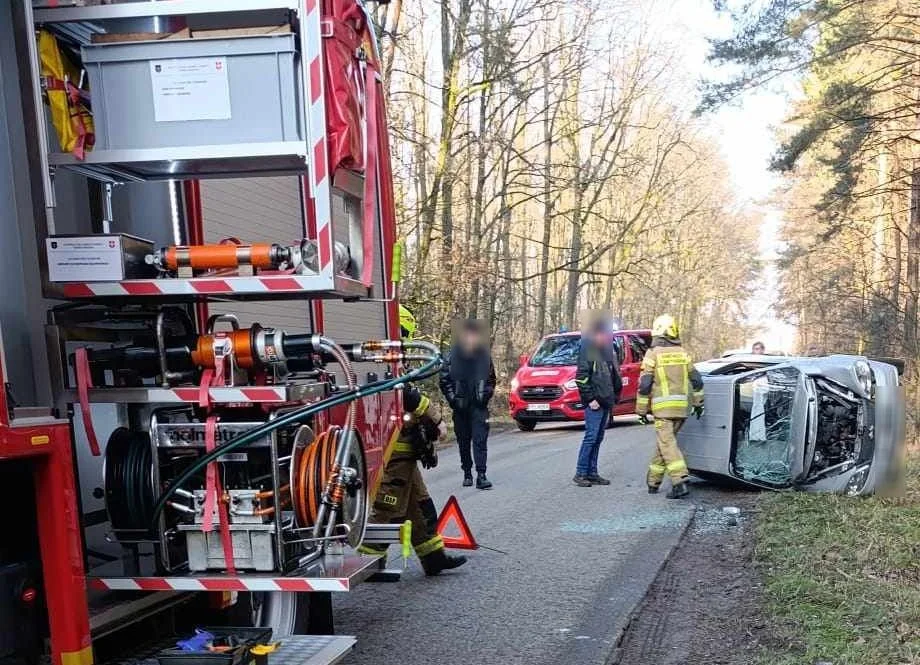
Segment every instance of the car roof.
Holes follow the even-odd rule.
[[[651,331],[648,329],[622,329],[620,330],[612,331],[611,334],[613,336],[625,334],[633,334],[645,336],[651,336]],[[548,338],[572,336],[582,336],[582,331],[565,331],[567,332],[551,333],[546,335],[542,338]]]

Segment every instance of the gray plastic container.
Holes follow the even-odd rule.
[[[294,33],[268,36],[129,42],[89,45],[82,47],[83,64],[88,73],[96,133],[96,151],[154,149],[182,146],[231,146],[241,144],[304,141],[302,125],[302,95],[298,72],[299,65]],[[160,120],[156,114],[155,93],[159,102]],[[207,62],[213,62],[214,71],[206,71]],[[164,79],[160,72],[177,72]],[[192,72],[183,75],[181,67]],[[229,105],[225,102],[229,87]]]

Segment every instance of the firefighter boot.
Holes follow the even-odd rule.
[[[463,565],[467,562],[467,558],[462,555],[453,555],[447,554],[443,548],[440,548],[420,558],[421,563],[426,576],[435,576],[439,574],[443,571],[453,569]]]
[[[492,482],[487,479],[485,473],[477,473],[476,485],[477,489],[484,490],[492,488]]]
[[[684,482],[674,483],[665,498],[672,499],[682,499],[687,497],[690,492],[687,482],[685,480]]]

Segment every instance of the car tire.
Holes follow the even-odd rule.
[[[523,432],[529,432],[534,430],[536,426],[536,421],[524,420],[517,420],[516,423],[519,430]]]

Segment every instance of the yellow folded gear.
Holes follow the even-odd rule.
[[[72,153],[79,159],[85,158],[85,153],[91,150],[95,141],[93,117],[90,110],[83,100],[84,92],[78,86],[80,78],[79,70],[68,60],[62,52],[55,37],[49,31],[41,30],[38,34],[38,45],[41,68],[42,83],[50,110],[51,120],[63,151]]]

